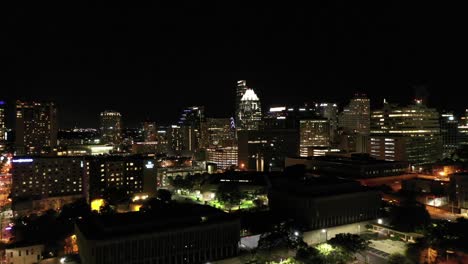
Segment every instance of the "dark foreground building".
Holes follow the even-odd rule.
[[[296,180],[286,178],[274,180],[272,188],[269,193],[269,205],[272,211],[278,214],[285,215],[296,220],[298,222],[311,229],[316,229],[353,223],[371,219],[378,218],[381,201],[380,192],[367,189],[355,181],[328,177],[312,177],[305,180]]]
[[[103,216],[97,216],[77,223],[76,231],[82,263],[91,264],[144,264],[149,263],[154,264],[205,263],[212,261],[236,256],[238,252],[238,245],[240,238],[240,221],[225,213],[211,207],[189,204],[174,204],[150,213],[131,213]]]

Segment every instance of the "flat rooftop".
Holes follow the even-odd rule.
[[[77,227],[86,238],[92,240],[101,240],[132,235],[144,234],[169,231],[171,230],[213,223],[225,220],[231,220],[235,219],[233,216],[225,213],[220,210],[207,206],[195,204],[181,203],[172,203],[150,212],[133,212],[121,214],[105,215],[96,215],[78,222]]]

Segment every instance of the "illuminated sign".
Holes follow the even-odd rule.
[[[13,163],[29,163],[33,162],[33,159],[15,159],[17,160],[12,160]]]
[[[148,161],[148,163],[144,166],[148,169],[150,169],[154,168],[154,164],[150,161]]]

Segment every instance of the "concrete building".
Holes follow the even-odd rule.
[[[42,259],[42,255],[45,249],[45,246],[41,244],[16,243],[14,244],[8,245],[5,251],[5,259],[7,264],[35,264],[39,263]]]
[[[238,165],[238,150],[237,146],[235,147],[227,147],[209,148],[206,150],[207,154],[207,162],[213,163],[217,165],[217,168],[222,169],[227,169],[233,166],[237,167]]]
[[[328,177],[319,177],[317,178],[309,178],[305,180],[298,180],[287,178],[272,180],[272,187],[269,192],[268,196],[270,209],[275,213],[281,215],[286,215],[311,229],[316,229],[353,223],[378,218],[381,204],[381,198],[379,192],[367,189],[354,181]]]
[[[58,123],[57,122],[57,109],[55,104],[51,102],[27,102],[17,101],[16,104],[15,140],[16,154],[21,155],[44,154],[53,152],[57,144]]]
[[[333,153],[328,156],[310,158],[296,158],[288,157],[286,160],[286,166],[291,166],[301,164],[305,165],[308,170],[327,175],[354,178],[358,179],[365,178],[387,177],[390,176],[402,175],[408,172],[409,168],[409,164],[406,162],[396,162],[377,160],[366,155],[360,154],[353,154],[348,157],[333,156]]]
[[[458,146],[458,128],[459,124],[457,118],[451,112],[441,113],[440,120],[440,125],[442,145],[442,158],[446,158],[451,157],[453,153],[457,150]]]
[[[340,116],[339,121],[339,125],[349,132],[360,134],[368,135],[370,131],[370,99],[366,95],[362,94],[356,94],[354,98],[350,100],[350,102],[343,110]]]
[[[421,100],[415,100],[415,104],[405,107],[399,107],[385,103],[383,109],[379,110],[373,111],[372,115],[370,145],[370,155],[378,159],[393,161],[407,161],[414,165],[420,165],[434,162],[442,157],[442,145],[440,133],[439,114],[436,110],[425,106]]]
[[[330,147],[330,123],[328,119],[318,119],[300,120],[300,156],[303,157],[308,157],[310,152],[309,149],[319,147]]]
[[[87,189],[85,180],[87,173],[83,157],[33,157],[26,156],[22,157],[15,157],[12,161],[12,186],[11,195],[14,202],[16,198],[29,197],[38,197],[42,198],[75,195],[81,195],[85,197]]]
[[[164,264],[201,263],[207,263],[217,260],[236,256],[238,252],[238,244],[240,240],[240,221],[231,216],[211,207],[188,204],[175,204],[165,208],[159,208],[155,213],[131,213],[108,216],[97,216],[77,223],[76,227],[77,241],[82,262],[88,264],[121,263],[131,264],[148,263]]]
[[[107,110],[100,114],[100,122],[101,142],[105,144],[118,145],[122,143],[122,125],[121,114],[118,112]]]
[[[271,129],[273,130],[249,131],[239,131],[238,136],[238,163],[240,168],[243,169],[257,171],[272,171],[283,170],[285,158],[289,156],[298,156],[299,144],[299,135],[297,129]]]
[[[461,214],[468,216],[468,174],[466,173],[455,173],[457,174],[452,174],[450,179],[451,183],[451,191],[452,191],[451,195],[453,202],[454,200],[456,205],[459,209]]]

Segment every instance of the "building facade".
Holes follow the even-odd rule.
[[[118,145],[122,143],[122,127],[121,114],[118,112],[107,110],[100,114],[100,122],[101,142],[104,144]]]
[[[45,249],[45,246],[41,244],[34,245],[34,244],[30,245],[26,244],[22,245],[23,244],[14,244],[7,247],[5,251],[5,255],[6,263],[11,264],[35,264],[39,263],[42,259],[42,255]]]
[[[221,147],[209,148],[205,151],[207,151],[207,161],[211,163],[215,163],[219,169],[227,169],[231,167],[232,166],[237,167],[238,165],[238,150],[237,146],[233,147]]]
[[[310,149],[328,147],[330,146],[330,124],[329,120],[324,118],[325,119],[320,119],[300,120],[300,156],[305,157],[309,156]]]
[[[370,155],[378,159],[393,161],[407,161],[413,165],[420,165],[434,162],[441,158],[442,146],[440,131],[439,114],[436,110],[425,106],[421,100],[416,100],[415,104],[405,107],[399,107],[386,103],[382,110],[373,111],[372,116],[372,124],[370,140]]]
[[[216,260],[234,257],[238,254],[238,245],[240,238],[240,221],[224,215],[218,215],[208,212],[195,212],[186,205],[179,209],[179,214],[168,212],[152,215],[140,213],[113,215],[112,219],[104,217],[97,219],[90,219],[78,223],[76,227],[77,240],[79,248],[79,252],[82,263],[91,264],[120,263],[133,264],[148,263],[163,264],[208,263]]]
[[[343,110],[341,114],[339,119],[339,123],[340,127],[343,127],[346,131],[355,133],[368,135],[370,131],[370,99],[366,95],[356,94],[354,98],[350,100],[350,102]]]
[[[5,107],[6,103],[5,102],[0,100],[0,151],[2,151],[5,149],[6,145],[6,135],[7,129],[6,131],[5,116],[6,118]]]
[[[240,100],[239,111],[237,126],[237,130],[258,130],[262,117],[261,105],[260,100],[256,94],[253,89],[248,88]]]
[[[28,102],[16,101],[16,108],[15,141],[16,152],[18,155],[31,154],[45,154],[53,151],[57,144],[57,135],[58,131],[57,116],[57,109],[54,103],[50,102]]]
[[[459,123],[456,117],[451,112],[441,113],[440,120],[440,125],[442,145],[442,157],[445,158],[451,157],[453,153],[457,150],[458,146],[458,127]]]

